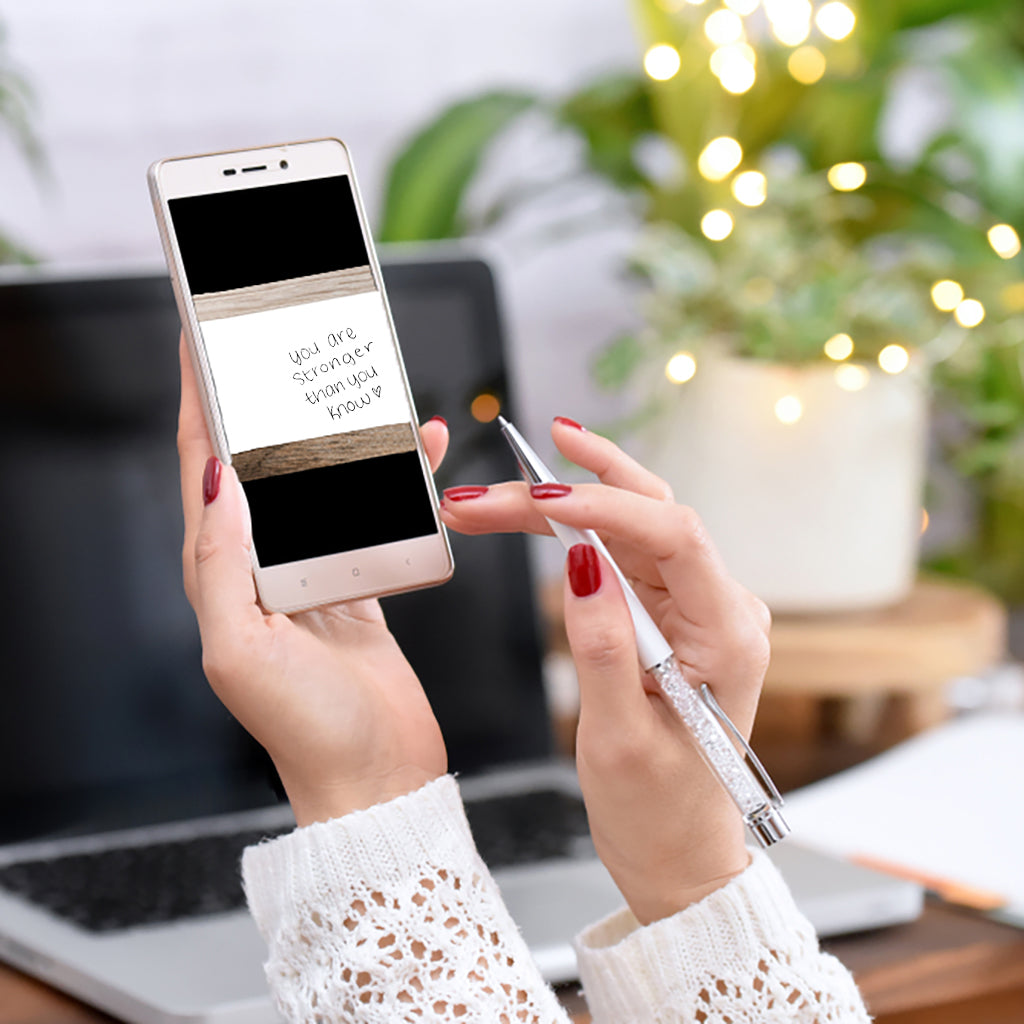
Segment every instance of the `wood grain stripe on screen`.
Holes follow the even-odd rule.
[[[240,480],[244,481],[269,477],[384,455],[395,454],[416,449],[416,444],[412,426],[406,422],[337,434],[324,437],[249,450],[232,456],[232,463]]]
[[[365,265],[346,269],[253,286],[195,295],[193,299],[198,320],[206,321],[292,306],[375,290],[376,286],[370,267]]]

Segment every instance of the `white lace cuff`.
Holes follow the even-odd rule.
[[[796,907],[783,879],[765,854],[754,851],[751,865],[733,880],[698,903],[669,918],[642,927],[629,910],[620,911],[584,931],[576,941],[583,988],[595,1023],[645,1021],[654,1024],[699,1020],[712,1024],[763,1024],[774,1021],[827,1023],[869,1021],[853,979],[836,959],[820,952],[814,929]]]
[[[567,1021],[557,1001],[537,971],[488,871],[475,849],[455,780],[448,775],[395,800],[324,823],[318,823],[245,850],[242,875],[250,908],[270,951],[265,971],[279,1009],[289,1021],[356,1019],[368,1022],[459,1020],[469,1024],[507,1019],[528,1024]]]

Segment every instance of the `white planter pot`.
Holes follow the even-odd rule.
[[[927,435],[927,385],[916,364],[893,376],[872,365],[866,386],[852,393],[837,386],[835,365],[818,364],[796,367],[712,354],[702,357],[696,376],[684,385],[664,385],[673,389],[669,417],[659,420],[647,462],[672,485],[677,500],[696,508],[732,574],[777,612],[808,613],[872,608],[900,601],[910,590],[916,573]],[[795,396],[803,410],[795,422],[781,422],[775,404],[785,396]]]

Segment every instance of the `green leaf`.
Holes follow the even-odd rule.
[[[635,162],[636,146],[643,137],[656,131],[649,94],[643,80],[637,75],[618,73],[600,78],[565,100],[558,111],[559,118],[581,135],[586,145],[586,159],[591,168],[621,187],[650,187],[650,182]]]
[[[1019,405],[1011,401],[996,401],[980,402],[968,407],[972,419],[979,425],[986,428],[998,428],[1011,426],[1019,420],[1021,415]]]
[[[609,390],[614,390],[622,386],[645,359],[645,351],[639,341],[633,335],[623,335],[612,342],[595,360],[593,370],[596,381],[600,387]]]
[[[1007,453],[1007,445],[1004,440],[992,439],[979,442],[958,455],[955,461],[956,468],[962,473],[967,476],[986,474],[998,470]]]
[[[387,180],[383,215],[378,238],[384,242],[429,240],[457,237],[463,233],[460,214],[465,194],[489,145],[517,118],[540,103],[539,98],[527,93],[499,91],[454,104],[416,135],[392,163]]]
[[[890,5],[894,20],[899,28],[914,28],[933,24],[948,17],[968,14],[972,15],[997,14],[1006,11],[1012,11],[1018,0],[882,0],[886,5]]]

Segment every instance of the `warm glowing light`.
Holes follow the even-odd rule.
[[[825,73],[827,65],[825,55],[816,46],[806,45],[794,50],[787,63],[788,70],[792,77],[802,84],[809,85],[813,84],[820,80]]]
[[[717,46],[724,46],[741,41],[744,35],[743,21],[734,11],[722,8],[709,15],[704,24],[704,32],[708,39]]]
[[[728,92],[735,95],[741,95],[747,92],[753,85],[756,80],[756,66],[740,57],[726,61],[718,77],[721,85]]]
[[[1021,251],[1021,242],[1018,234],[1014,228],[1008,224],[998,224],[989,229],[987,236],[990,244],[995,252],[1004,259],[1011,259]]]
[[[920,532],[922,535],[928,530],[930,523],[930,517],[926,508],[922,508]]]
[[[502,409],[497,397],[491,393],[485,392],[480,394],[472,401],[470,409],[471,415],[478,421],[482,423],[489,423],[496,419]]]
[[[846,38],[854,29],[856,22],[856,17],[851,9],[841,2],[828,2],[818,10],[814,20],[821,32],[829,38],[837,41]]]
[[[708,143],[701,153],[698,159],[698,168],[701,175],[709,181],[720,181],[727,177],[742,161],[743,155],[741,146],[735,139],[728,137],[719,137]]]
[[[677,50],[669,44],[658,44],[647,50],[643,60],[644,68],[649,77],[657,81],[667,81],[677,74],[681,66],[681,59]]]
[[[958,323],[965,328],[972,328],[980,324],[985,316],[985,309],[980,301],[972,299],[964,299],[955,309],[954,316]]]
[[[811,31],[812,8],[809,0],[765,0],[765,9],[768,16],[771,29],[778,41],[788,46],[797,46],[806,41]]]
[[[758,7],[760,0],[724,0],[725,6],[738,15],[745,16],[750,15]]]
[[[834,370],[835,381],[842,390],[849,392],[854,392],[864,389],[870,381],[870,372],[865,366],[855,363],[845,363]]]
[[[774,411],[776,416],[779,421],[785,424],[792,424],[798,421],[803,415],[803,407],[802,403],[798,397],[794,395],[787,395],[778,399],[774,407]]]
[[[964,300],[964,290],[958,282],[946,279],[935,282],[931,290],[931,299],[936,308],[945,312],[952,312]]]
[[[897,374],[905,370],[909,364],[910,358],[908,351],[902,346],[897,344],[891,344],[884,347],[878,355],[878,364],[883,371],[890,374]]]
[[[703,216],[701,223],[701,231],[710,241],[721,241],[728,237],[732,232],[734,225],[733,217],[726,210],[714,209]]]
[[[824,351],[827,357],[836,361],[842,361],[848,358],[854,352],[854,343],[849,334],[844,333],[840,333],[833,336],[824,343]]]
[[[852,191],[858,189],[865,183],[867,175],[865,165],[855,162],[847,162],[833,165],[828,172],[828,180],[832,187],[840,191]]]
[[[742,61],[752,65],[756,63],[756,52],[747,42],[741,42],[717,48],[712,52],[709,62],[712,73],[719,77],[724,69],[732,61]]]
[[[746,171],[741,173],[734,178],[731,186],[734,197],[742,204],[749,207],[757,207],[765,202],[767,195],[767,179],[763,173],[756,171]]]
[[[684,383],[690,380],[696,374],[697,364],[693,354],[686,352],[678,352],[667,362],[665,373],[669,380],[675,383]]]

